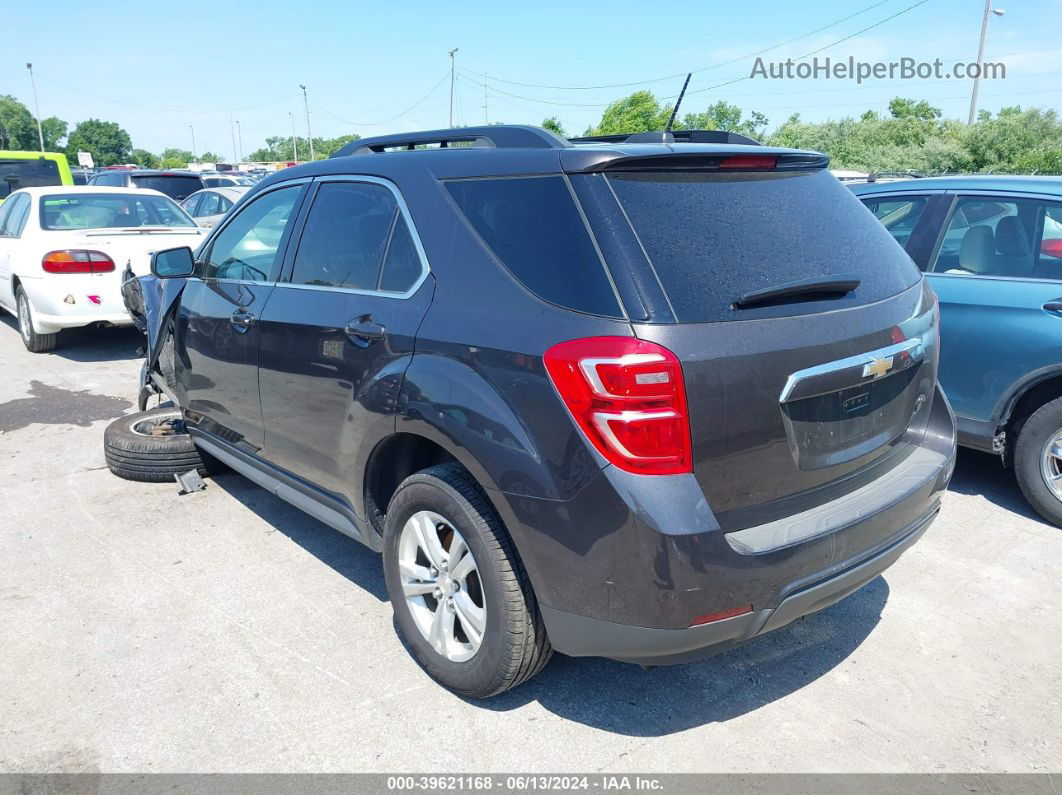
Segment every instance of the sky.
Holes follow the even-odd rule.
[[[694,3],[625,2],[441,3],[410,0],[394,4],[328,0],[234,2],[96,3],[56,1],[11,5],[4,10],[5,43],[0,59],[0,94],[11,94],[34,110],[27,62],[33,63],[41,115],[74,123],[93,117],[120,123],[136,146],[157,152],[168,147],[191,148],[194,133],[196,152],[249,153],[271,135],[306,134],[307,123],[300,84],[306,84],[313,136],[372,135],[448,126],[451,90],[449,49],[457,48],[453,122],[537,123],[556,115],[571,135],[598,121],[606,104],[635,90],[648,89],[661,98],[677,96],[686,72],[695,71],[680,112],[696,112],[721,99],[765,114],[771,130],[795,112],[810,122],[887,109],[889,99],[897,95],[929,100],[949,117],[966,119],[972,80],[783,80],[748,79],[758,51],[766,61],[782,61],[819,50],[818,58],[889,61],[907,57],[922,61],[975,61],[984,5],[983,0],[850,0],[846,2],[698,0]],[[982,81],[979,107],[994,112],[1007,105],[1058,108],[1062,100],[1062,0],[996,0],[1003,17],[990,16],[985,58],[1006,64],[1006,80]],[[241,141],[232,140],[238,119]]]

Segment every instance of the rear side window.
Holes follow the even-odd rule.
[[[680,172],[620,172],[608,174],[608,181],[627,214],[674,309],[679,322],[702,322],[800,314],[851,304],[868,303],[893,295],[916,283],[921,275],[905,252],[844,186],[824,170],[799,172],[729,173]],[[847,299],[826,302],[804,301],[744,310],[734,309],[734,301],[744,294],[803,279],[854,274],[861,284]]]
[[[927,199],[923,197],[903,197],[879,200],[872,198],[866,198],[862,200],[865,205],[900,244],[906,247],[913,231],[927,203]]]
[[[202,181],[198,176],[163,175],[161,176],[136,176],[130,177],[137,188],[156,190],[170,197],[176,201],[181,201],[204,187]]]
[[[6,198],[10,193],[21,188],[58,185],[62,184],[57,163],[52,160],[41,158],[22,159],[18,158],[0,158],[0,199]]]
[[[474,229],[501,263],[528,289],[546,301],[577,311],[613,317],[622,316],[614,290],[565,180],[552,177],[496,178],[445,182],[447,190]]]

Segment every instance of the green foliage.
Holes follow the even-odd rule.
[[[662,107],[651,92],[642,90],[614,102],[607,107],[598,125],[587,130],[586,135],[603,135],[663,130],[671,116],[672,106]]]
[[[0,150],[39,150],[39,144],[35,122],[28,109],[11,95],[0,95]]]
[[[209,163],[213,163],[224,162],[224,158],[218,154],[208,151],[203,153],[197,158],[198,162]]]
[[[168,169],[185,168],[194,160],[191,151],[178,148],[168,148],[162,152],[158,159],[158,168]]]
[[[90,119],[76,125],[69,137],[66,150],[68,158],[75,162],[79,150],[90,152],[97,166],[106,166],[127,163],[131,157],[132,143],[128,133],[117,124],[96,119]]]
[[[561,123],[556,116],[552,116],[543,120],[541,125],[543,128],[551,131],[562,137],[568,138],[568,136]]]
[[[266,146],[248,154],[247,159],[251,161],[282,162],[296,160],[293,152],[291,136],[278,135],[269,137],[265,139]],[[349,134],[330,139],[314,137],[314,157],[319,160],[327,158],[347,144],[360,139],[358,134]],[[307,162],[310,158],[309,139],[302,137],[296,137],[296,146],[299,162]]]
[[[43,136],[45,150],[51,152],[58,152],[63,151],[63,143],[68,131],[68,123],[55,117],[49,117],[41,121],[41,132]]]
[[[136,148],[130,152],[131,161],[145,168],[160,168],[160,158],[147,150]]]
[[[759,140],[765,135],[768,119],[761,113],[755,111],[751,112],[748,118],[744,118],[742,109],[738,106],[719,100],[700,113],[687,113],[682,119],[682,124],[676,123],[675,128],[717,130],[739,133]]]

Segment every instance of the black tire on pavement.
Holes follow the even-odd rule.
[[[143,482],[173,482],[175,475],[194,469],[204,476],[209,474],[208,467],[190,437],[180,424],[181,412],[177,408],[165,407],[123,416],[112,422],[104,432],[105,459],[111,472],[124,479]]]
[[[32,324],[32,307],[23,288],[19,285],[16,289],[16,309],[20,335],[27,350],[35,353],[50,352],[56,347],[57,333],[45,334],[39,334],[34,331]]]
[[[1057,494],[1048,484],[1047,479],[1053,474],[1062,474],[1062,460],[1045,461],[1047,445],[1062,436],[1062,398],[1058,398],[1042,406],[1027,419],[1020,430],[1015,448],[1013,463],[1018,484],[1027,500],[1042,517],[1058,526],[1062,526],[1062,486]]]
[[[511,689],[534,677],[550,659],[552,652],[531,584],[506,529],[474,480],[460,464],[452,463],[430,467],[405,479],[397,489],[387,509],[383,543],[383,561],[386,586],[395,614],[396,627],[418,663],[432,678],[457,694],[472,698],[487,698]],[[407,603],[399,563],[399,547],[403,529],[412,515],[425,510],[442,516],[460,533],[477,566],[477,587],[485,609],[485,628],[477,651],[467,660],[453,661],[437,651],[419,629]],[[437,533],[445,543],[448,531],[444,524]],[[449,536],[449,550],[453,550],[453,536]]]

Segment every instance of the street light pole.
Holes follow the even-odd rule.
[[[196,146],[194,132],[194,126],[189,124],[189,130],[191,131],[192,153],[192,158],[193,162],[198,162],[196,154]]]
[[[305,85],[300,84],[300,88],[302,89],[304,97],[304,104],[310,151],[310,159],[312,162],[315,158],[312,135],[310,127],[310,117],[308,107],[308,102],[306,89]]]
[[[237,153],[235,131],[235,124],[231,114],[230,115],[230,136],[232,141],[234,160],[234,165],[238,165],[239,158]]]
[[[449,117],[449,127],[453,128],[453,104],[454,96],[455,74],[455,55],[459,48],[455,48],[449,51],[449,55],[451,58],[451,77],[450,94]]]
[[[239,151],[239,159],[242,163],[242,132],[239,119],[235,121],[236,126],[237,136]]]
[[[26,66],[29,72],[34,100],[36,120],[38,132],[39,142],[41,152],[45,152],[42,127],[34,75],[32,69],[32,63],[27,63]]]
[[[292,135],[293,157],[295,164],[298,164],[298,157],[296,135],[294,118],[293,113],[289,111],[288,113],[291,120],[292,128]]]
[[[991,9],[991,0],[985,0],[977,60],[978,70],[973,86],[968,121],[968,125],[973,125],[976,117],[979,89],[983,67],[983,55],[987,29],[990,13],[1000,17],[1006,12],[1001,9]]]

